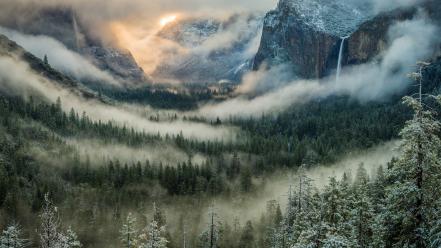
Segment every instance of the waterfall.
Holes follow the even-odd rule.
[[[80,37],[79,30],[76,18],[74,13],[72,13],[72,20],[74,32],[75,37],[76,47],[77,52],[79,52],[80,48]]]
[[[341,71],[342,65],[342,60],[344,45],[346,39],[350,37],[348,36],[346,36],[341,38],[341,42],[340,47],[338,60],[336,76],[336,82],[338,82],[340,78]]]

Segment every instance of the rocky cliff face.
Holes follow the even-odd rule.
[[[351,1],[340,1],[336,3],[329,3],[329,1],[319,0],[280,0],[276,9],[268,13],[265,18],[261,43],[259,50],[254,61],[254,69],[258,69],[263,64],[270,66],[275,66],[281,64],[290,64],[294,74],[302,78],[320,78],[330,73],[330,68],[336,68],[340,44],[340,37],[346,36],[352,32],[364,21],[369,18],[369,13],[365,12],[366,5],[357,5],[351,4]]]
[[[339,1],[339,3],[332,3],[322,0],[280,0],[277,8],[265,16],[261,44],[254,61],[254,70],[265,64],[272,67],[281,64],[288,64],[295,75],[301,78],[321,78],[333,72],[337,67],[338,58],[342,37],[347,37],[342,55],[342,65],[357,64],[368,62],[383,51],[387,45],[387,35],[389,27],[397,21],[412,19],[418,12],[417,8],[400,9],[373,15],[368,4],[355,5],[348,1]],[[418,7],[425,10],[434,22],[440,22],[441,9],[435,0],[429,0]],[[364,1],[351,1],[355,3]]]
[[[285,11],[272,11],[266,15],[264,25],[260,47],[255,57],[253,66],[255,70],[264,65],[271,67],[284,64],[289,64],[293,71],[293,74],[303,78],[316,78],[324,76],[327,68],[337,64],[329,58],[334,58],[337,54],[338,45],[339,38],[330,34],[315,30],[294,15],[289,14]]]
[[[365,63],[372,59],[383,51],[387,46],[387,34],[390,26],[397,21],[407,20],[412,19],[415,13],[415,9],[400,10],[394,10],[396,11],[381,14],[370,20],[364,23],[347,39],[343,53],[342,62],[343,65],[352,64],[358,64]]]
[[[109,72],[118,78],[135,83],[147,82],[147,79],[142,69],[137,64],[130,52],[114,47],[102,44],[102,42],[93,38],[89,33],[90,31],[83,27],[72,10],[63,8],[48,8],[44,9],[39,9],[31,13],[28,18],[6,19],[0,19],[0,25],[23,33],[35,35],[43,35],[48,36],[60,41],[68,48],[79,53],[87,58],[91,61],[99,68]]]

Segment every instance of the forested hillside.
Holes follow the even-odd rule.
[[[320,0],[252,0],[231,4],[227,1],[213,0],[213,7],[199,1],[165,0],[164,5],[141,1],[73,1],[69,0],[32,2],[5,0],[0,2],[0,248],[40,247],[45,248],[189,248],[354,248],[441,247],[441,139],[441,68],[440,9],[434,0],[385,2],[346,0],[336,3]]]

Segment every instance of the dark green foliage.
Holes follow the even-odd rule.
[[[93,121],[84,113],[79,113],[73,109],[67,112],[62,111],[63,99],[59,99],[53,104],[31,98],[27,100],[7,95],[0,95],[0,227],[12,219],[18,219],[27,230],[35,229],[35,218],[41,209],[45,193],[49,192],[56,204],[62,208],[73,225],[85,225],[78,232],[81,241],[88,247],[108,247],[114,240],[101,237],[118,236],[118,228],[111,224],[120,222],[125,209],[142,209],[158,199],[169,205],[178,199],[186,199],[196,212],[214,196],[226,199],[252,196],[261,189],[260,180],[280,169],[296,168],[303,164],[313,166],[319,163],[332,163],[349,151],[368,148],[388,140],[396,138],[405,121],[411,117],[411,111],[400,104],[397,97],[389,101],[363,104],[344,97],[334,97],[291,108],[276,115],[263,115],[259,118],[214,120],[186,116],[182,119],[208,123],[214,126],[231,125],[239,128],[237,142],[203,141],[190,139],[181,135],[164,135],[144,133],[110,122]],[[341,241],[341,237],[350,237],[362,247],[369,243],[380,243],[385,240],[393,240],[400,232],[390,223],[388,237],[381,237],[381,229],[371,228],[376,225],[385,226],[373,217],[383,209],[387,192],[383,188],[393,180],[380,170],[375,180],[363,180],[363,185],[353,185],[346,180],[333,180],[322,195],[312,195],[308,200],[314,201],[306,207],[318,215],[291,215],[286,222],[283,208],[276,202],[270,202],[265,216],[241,227],[224,223],[220,243],[225,247],[267,247],[274,241],[286,245],[288,235],[295,235],[309,220],[314,223],[310,234],[301,237],[305,242],[309,239],[322,242],[329,241],[331,237]],[[90,158],[96,155],[92,151],[88,156],[80,155],[76,149],[65,142],[66,138],[93,138],[108,144],[119,143],[135,148],[141,148],[146,145],[169,145],[179,148],[191,158],[195,154],[203,154],[207,161],[195,163],[190,160],[174,164],[166,164],[161,161],[135,161],[128,163],[115,159],[103,159],[91,165]],[[210,99],[210,92],[185,95],[171,93],[164,90],[154,92],[147,88],[137,92],[133,91],[122,92],[101,90],[102,94],[119,100],[146,103],[156,107],[182,109],[194,109],[198,102]],[[427,68],[427,80],[439,80],[441,68],[436,64]],[[426,86],[426,91],[437,92],[440,85],[433,83]],[[179,247],[181,238],[173,236],[170,244]],[[192,242],[196,244],[197,230],[191,230]],[[288,226],[298,220],[296,229]],[[170,121],[176,120],[177,116],[170,115]],[[355,227],[350,229],[346,223],[352,223]],[[363,171],[356,177],[365,178]],[[323,232],[326,228],[330,228],[329,234]],[[40,152],[48,156],[40,158]],[[327,223],[322,226],[320,220]],[[102,229],[105,225],[107,234]]]

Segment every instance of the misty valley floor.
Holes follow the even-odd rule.
[[[239,2],[214,0],[209,3],[199,0],[130,1],[39,1],[1,0],[0,5],[0,248],[40,247],[45,248],[178,248],[350,248],[441,247],[441,138],[441,41],[438,36],[441,25],[441,5],[435,0],[385,2],[345,0],[334,3],[322,0],[246,0]]]

